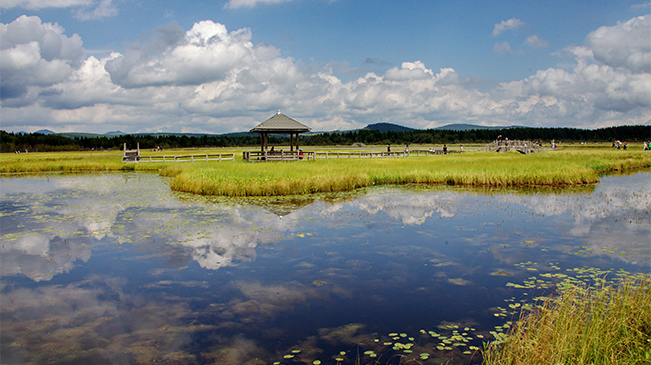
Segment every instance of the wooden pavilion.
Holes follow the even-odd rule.
[[[302,159],[303,156],[299,155],[299,134],[310,131],[312,129],[287,116],[279,112],[249,131],[260,134],[261,148],[260,153],[245,153],[244,160],[261,160],[265,161],[278,160],[285,160]],[[290,152],[274,151],[268,149],[268,134],[290,134]]]

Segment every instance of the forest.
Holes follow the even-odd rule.
[[[355,143],[362,143],[366,145],[407,144],[479,144],[491,142],[499,138],[507,138],[513,140],[523,140],[538,141],[547,144],[553,141],[566,143],[587,142],[591,143],[600,142],[611,143],[616,140],[627,141],[631,143],[651,140],[651,126],[636,125],[638,126],[621,126],[596,129],[556,128],[539,128],[523,127],[499,129],[473,129],[461,131],[438,129],[399,131],[383,131],[369,129],[341,132],[314,133],[301,135],[299,143],[303,146],[318,146],[351,145]],[[134,148],[138,143],[141,149],[199,148],[214,147],[243,147],[260,145],[260,135],[250,133],[217,135],[141,134],[129,134],[110,136],[77,137],[58,134],[24,133],[9,133],[0,129],[0,152],[97,150],[122,149],[125,142],[128,148]],[[269,135],[269,145],[289,145],[289,140],[287,135]]]

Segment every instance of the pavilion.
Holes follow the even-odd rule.
[[[312,129],[283,114],[279,111],[274,116],[266,120],[254,128],[249,131],[261,134],[261,152],[267,151],[268,145],[268,134],[290,134],[290,151],[294,151],[294,142],[295,142],[297,152],[299,148],[299,133],[309,132]]]

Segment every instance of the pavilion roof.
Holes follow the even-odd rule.
[[[265,133],[294,133],[307,132],[312,129],[283,114],[279,112],[277,114],[270,118],[266,120],[254,128],[250,130],[250,132]]]

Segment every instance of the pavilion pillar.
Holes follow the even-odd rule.
[[[290,151],[293,151],[293,138],[294,134],[290,132]]]

